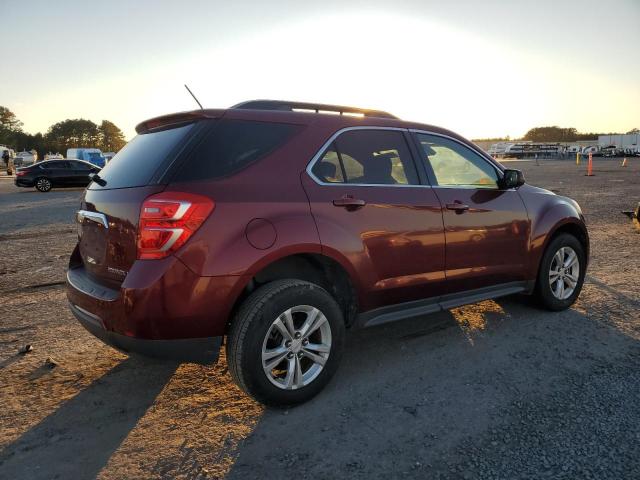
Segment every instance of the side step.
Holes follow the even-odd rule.
[[[532,291],[535,281],[523,281],[521,282],[512,282],[448,295],[383,307],[359,314],[354,325],[359,329],[416,317],[486,300],[493,299],[518,293],[528,293]]]

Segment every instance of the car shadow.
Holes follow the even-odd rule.
[[[489,429],[499,429],[514,402],[536,399],[543,404],[545,396],[553,394],[575,375],[587,375],[600,361],[611,361],[612,350],[621,356],[637,346],[636,340],[574,309],[553,313],[533,308],[515,297],[487,301],[424,317],[354,332],[349,337],[340,369],[326,389],[310,402],[288,410],[268,409],[236,453],[236,459],[227,478],[395,478],[402,475],[423,478],[428,475],[430,466],[439,463],[444,456],[454,463],[465,460],[465,453],[457,451],[463,439],[482,437]]]
[[[3,478],[83,478],[95,478],[106,464],[113,453],[148,409],[173,375],[177,367],[176,363],[163,363],[131,357],[123,361],[58,408],[54,412],[10,444],[0,452],[0,470]]]

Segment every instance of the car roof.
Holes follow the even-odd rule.
[[[91,163],[80,159],[70,158],[51,158],[53,159],[48,159],[34,163],[34,165],[41,165],[46,163],[67,161],[84,163],[85,164],[90,165],[93,167],[97,166]]]
[[[388,127],[422,130],[451,137],[477,148],[465,138],[450,130],[433,125],[416,122],[402,120],[387,112],[376,110],[351,107],[303,102],[292,102],[276,100],[252,100],[235,105],[227,109],[204,109],[180,112],[152,118],[140,123],[136,128],[137,133],[145,133],[156,128],[163,128],[173,124],[177,125],[201,119],[209,119],[222,118],[298,124],[308,126],[316,126],[337,131],[345,128],[357,126]]]
[[[462,136],[448,129],[429,124],[402,120],[387,112],[382,111],[337,105],[318,104],[306,102],[289,102],[281,100],[250,100],[226,109],[204,109],[179,112],[152,118],[141,123],[136,126],[136,133],[145,133],[155,129],[165,128],[203,119],[226,118],[230,119],[285,123],[289,123],[314,127],[318,127],[322,130],[336,132],[345,128],[362,126],[371,127],[389,127],[419,130],[446,136],[465,144],[476,151],[482,151],[473,143]]]

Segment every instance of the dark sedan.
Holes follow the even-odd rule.
[[[15,185],[21,187],[33,187],[42,192],[47,192],[54,187],[86,187],[91,181],[89,177],[90,174],[99,172],[100,168],[88,162],[77,160],[53,160],[36,163],[28,167],[18,168],[16,172]]]

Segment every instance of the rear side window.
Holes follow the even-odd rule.
[[[322,157],[322,159],[315,164],[312,170],[315,176],[325,183],[344,183],[344,172],[337,152],[333,143]]]
[[[66,169],[70,168],[69,162],[63,161],[54,161],[52,162],[48,162],[45,164],[45,168],[48,169]]]
[[[137,135],[123,148],[111,160],[99,173],[100,178],[107,182],[102,187],[93,181],[88,188],[94,190],[143,186],[147,185],[159,168],[174,151],[195,125],[190,124],[184,126]]]
[[[365,185],[418,185],[419,181],[413,160],[403,134],[399,131],[375,129],[365,129],[343,132],[325,153],[321,160],[313,166],[312,173],[320,180],[326,183],[347,183]]]
[[[250,164],[264,157],[283,145],[292,137],[300,126],[278,123],[220,119],[216,121],[199,144],[175,173],[172,180],[178,182],[218,178],[230,175],[244,168]]]

